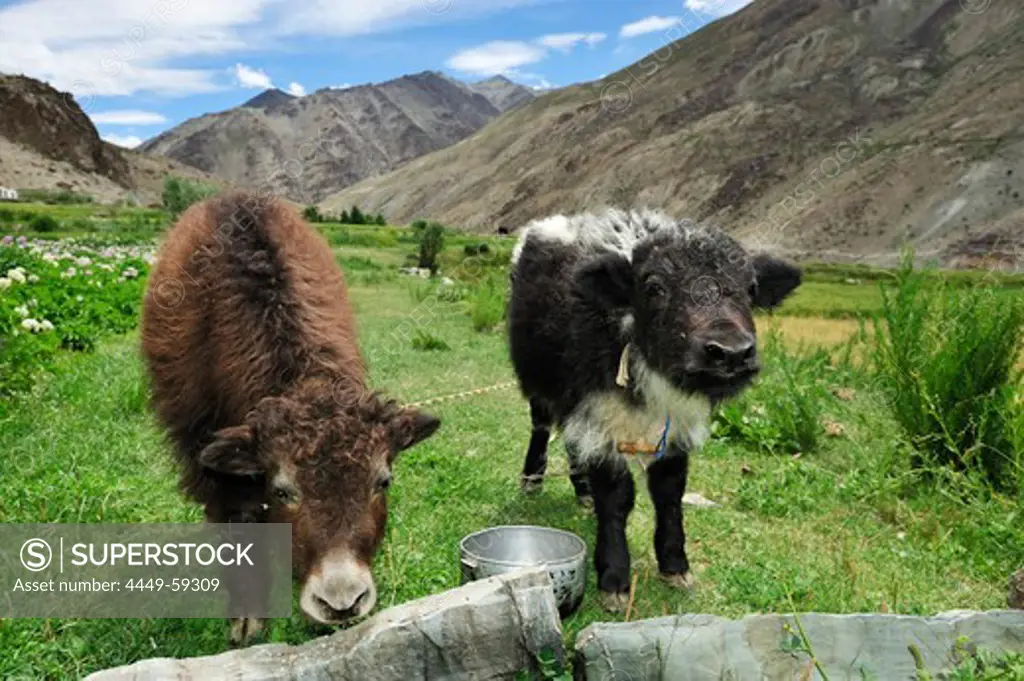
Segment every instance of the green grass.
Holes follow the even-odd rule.
[[[721,503],[721,508],[687,510],[688,549],[699,583],[691,595],[673,590],[656,578],[652,509],[638,474],[638,505],[630,520],[629,538],[637,581],[633,619],[693,611],[737,617],[750,612],[890,612],[925,614],[956,608],[986,609],[1004,607],[1006,577],[1019,566],[1024,537],[1023,498],[994,491],[969,472],[915,470],[883,387],[853,359],[852,345],[824,351],[775,345],[766,348],[766,369],[757,386],[716,419],[714,439],[692,461],[689,488]],[[168,448],[150,412],[134,333],[103,340],[92,354],[61,353],[28,393],[0,402],[0,448],[8,463],[0,469],[0,522],[200,522],[202,511],[179,496]],[[554,443],[544,492],[529,500],[519,494],[517,481],[530,429],[526,404],[513,389],[437,405],[444,424],[437,435],[396,462],[387,540],[375,566],[381,609],[453,587],[459,583],[457,544],[463,535],[493,524],[544,524],[576,532],[592,546],[596,527],[593,515],[576,506],[560,441]],[[514,239],[447,234],[440,269],[455,285],[416,280],[396,273],[417,251],[412,229],[352,225],[320,224],[347,274],[374,385],[407,402],[508,381],[512,376],[504,333],[476,333],[499,327],[504,310],[504,279]],[[226,624],[221,620],[0,620],[0,679],[69,678],[147,657],[213,654],[226,650]],[[812,266],[805,284],[776,314],[807,317],[861,317],[881,311],[879,284],[891,280],[893,273],[840,266]],[[79,206],[46,206],[60,221],[90,220],[89,238],[99,244],[136,237],[125,215],[159,220],[143,210]],[[582,609],[563,623],[567,644],[590,622],[612,619],[598,608],[593,572]],[[268,641],[297,643],[324,633],[307,626],[296,605],[292,619],[273,621]],[[1001,280],[997,296],[1020,296],[1017,280]],[[489,253],[467,259],[465,247],[487,242]],[[953,273],[951,284],[978,283],[976,275]],[[826,436],[822,423],[841,424],[840,436]]]
[[[633,619],[695,611],[736,617],[750,612],[820,611],[825,612],[881,611],[926,614],[957,608],[992,609],[1005,605],[1005,577],[1018,567],[1024,535],[1020,500],[981,490],[955,472],[938,479],[913,471],[885,399],[874,392],[868,375],[807,360],[809,367],[796,363],[769,371],[745,400],[768,406],[767,417],[778,422],[782,385],[811,376],[819,389],[850,388],[852,400],[821,399],[818,416],[844,424],[843,437],[817,437],[815,449],[796,458],[761,445],[756,436],[718,435],[692,462],[689,488],[722,503],[722,508],[686,511],[689,556],[699,578],[693,594],[676,591],[659,581],[652,545],[653,513],[642,484],[628,530],[637,582]],[[179,496],[166,444],[146,406],[146,387],[133,333],[103,342],[94,354],[62,356],[33,392],[0,404],[0,450],[8,456],[0,474],[0,522],[199,522],[202,512]],[[533,499],[520,496],[517,480],[530,430],[526,404],[513,389],[437,405],[444,424],[437,436],[401,456],[395,466],[388,537],[375,565],[381,609],[459,585],[457,541],[470,532],[495,524],[544,524],[576,532],[592,546],[596,527],[593,516],[575,504],[560,441],[553,444],[545,490]],[[425,314],[422,300],[409,295],[407,278],[357,279],[378,272],[361,260],[369,251],[344,247],[338,256],[351,267],[352,294],[374,384],[406,402],[506,381],[512,377],[503,333],[475,333],[465,300],[439,300]],[[226,650],[226,624],[221,620],[0,620],[0,679],[68,678],[147,657],[213,654]],[[592,570],[583,608],[563,623],[567,642],[590,622],[611,619],[599,609]],[[267,640],[299,643],[321,633],[308,627],[296,607],[292,619],[273,621]],[[450,347],[448,351],[425,353],[411,342],[417,331]],[[396,252],[385,249],[375,261],[389,268]]]

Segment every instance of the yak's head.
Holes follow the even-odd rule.
[[[682,392],[703,394],[714,402],[736,394],[751,381],[759,370],[753,309],[770,309],[780,304],[802,281],[799,268],[764,254],[751,257],[737,241],[717,230],[680,225],[675,229],[658,230],[635,247],[631,258],[619,253],[608,253],[585,265],[578,274],[581,291],[597,304],[622,316],[627,332],[645,362]]]
[[[434,417],[369,396],[339,403],[329,390],[320,394],[264,398],[241,425],[219,430],[214,441],[201,452],[200,463],[221,474],[242,476],[265,505],[265,521],[292,524],[293,567],[301,585],[300,607],[311,618],[327,625],[367,614],[376,604],[376,588],[369,568],[384,536],[387,513],[386,495],[391,479],[391,466],[398,453],[435,433],[441,423]]]

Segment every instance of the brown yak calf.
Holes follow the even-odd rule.
[[[293,568],[301,586],[301,608],[312,620],[333,624],[371,611],[377,598],[369,565],[384,535],[390,468],[397,453],[432,435],[439,425],[437,418],[398,406],[369,392],[343,277],[326,242],[284,201],[232,193],[197,204],[184,213],[162,247],[149,281],[142,321],[142,348],[151,379],[155,411],[171,435],[181,467],[181,489],[204,507],[208,522],[276,522],[292,524]],[[257,620],[241,619],[232,624],[232,639],[245,640],[263,625]]]

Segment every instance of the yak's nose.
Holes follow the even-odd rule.
[[[346,550],[332,552],[325,556],[311,573],[303,586],[300,604],[305,613],[321,623],[332,624],[368,614],[374,607],[376,600],[376,589],[368,566],[351,556]]]
[[[745,333],[729,340],[721,339],[709,340],[704,343],[703,348],[706,362],[709,368],[732,371],[749,368],[756,357],[756,340],[749,334]]]
[[[329,615],[331,620],[338,621],[346,620],[357,616],[361,614],[361,610],[364,606],[371,598],[371,593],[369,589],[366,589],[353,600],[349,599],[347,596],[343,596],[340,600],[336,599],[332,601],[318,595],[314,595],[314,601],[325,613]]]

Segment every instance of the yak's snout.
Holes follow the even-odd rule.
[[[345,551],[329,553],[310,574],[303,587],[300,602],[303,612],[314,620],[326,624],[339,624],[351,619],[368,614],[376,604],[376,589],[369,567]]]
[[[693,340],[696,347],[692,350],[698,365],[697,370],[716,374],[726,377],[758,370],[758,362],[755,337],[745,330],[737,329],[726,333],[714,333],[703,336],[698,336]]]
[[[675,373],[679,386],[702,393],[714,400],[723,399],[734,395],[747,386],[761,369],[754,334],[738,325],[691,333],[686,336],[686,347],[681,375]]]

